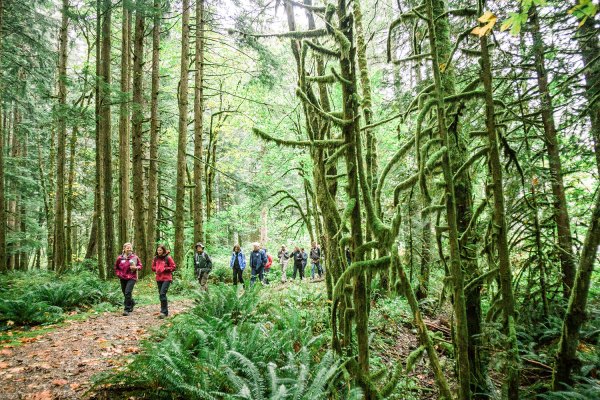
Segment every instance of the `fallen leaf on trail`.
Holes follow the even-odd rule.
[[[1,350],[0,351],[0,355],[6,356],[10,356],[12,355],[12,351],[6,348]]]
[[[52,394],[51,394],[50,390],[45,390],[45,391],[34,393],[25,397],[28,400],[52,400],[53,398]]]
[[[81,384],[77,383],[73,383],[69,385],[72,390],[76,390],[80,388]]]
[[[9,367],[9,363],[7,362],[0,362],[0,369],[5,369]]]
[[[53,384],[57,386],[63,386],[67,384],[69,382],[65,379],[56,379],[52,381],[52,385]]]
[[[139,349],[138,347],[130,346],[132,347],[128,347],[125,349],[125,353],[138,353]]]
[[[27,338],[21,338],[20,341],[22,343],[32,343],[38,340],[40,338],[38,337],[31,337]]]

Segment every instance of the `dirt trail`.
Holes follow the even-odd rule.
[[[19,347],[0,349],[0,399],[21,399],[36,400],[77,399],[86,398],[85,392],[91,387],[90,378],[95,374],[127,362],[127,356],[137,353],[140,340],[148,335],[151,329],[169,321],[158,319],[159,305],[147,305],[136,308],[132,315],[125,317],[119,312],[106,313],[94,316],[84,321],[72,321],[52,332],[42,335]],[[169,304],[171,316],[183,311],[192,305],[192,301],[180,301]]]

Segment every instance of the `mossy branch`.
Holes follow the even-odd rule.
[[[395,59],[392,64],[399,65],[406,62],[423,60],[429,57],[431,57],[431,53],[422,53],[424,54],[419,54],[396,60]]]
[[[397,205],[399,202],[400,193],[410,188],[415,185],[418,181],[420,173],[417,173],[413,174],[413,175],[401,182],[395,187],[394,192],[394,205]]]
[[[299,88],[297,88],[296,93],[298,97],[317,112],[319,115],[337,125],[342,127],[350,124],[354,121],[350,120],[341,119],[325,111],[311,101],[306,94]]]
[[[454,95],[448,96],[444,98],[444,102],[449,103],[463,102],[477,98],[484,98],[486,93],[481,90],[474,90],[472,91],[464,92]]]
[[[336,77],[332,74],[328,74],[330,75],[320,75],[316,76],[306,75],[305,79],[309,82],[322,83],[331,84],[336,82]]]
[[[312,41],[308,40],[304,41],[304,43],[314,51],[324,56],[331,58],[340,59],[341,57],[341,52],[339,51],[330,49],[320,45]]]
[[[368,270],[371,271],[375,271],[379,269],[383,269],[388,267],[391,261],[391,256],[385,256],[377,259],[364,261],[354,261],[349,268],[344,271],[336,283],[333,292],[333,300],[335,301],[341,297],[346,283],[359,274]]]
[[[332,67],[331,70],[332,73],[341,84],[346,85],[351,85],[352,83],[348,80],[343,77]]]
[[[286,38],[300,40],[307,38],[316,38],[323,37],[328,35],[327,29],[318,29],[303,31],[292,31],[280,33],[264,34],[253,34],[233,29],[229,29],[228,31],[230,35],[231,34],[237,33],[243,36],[253,37],[258,38]]]
[[[325,164],[325,168],[327,169],[331,167],[339,158],[339,157],[343,155],[347,148],[348,145],[349,144],[345,143],[335,150],[332,154],[327,157],[327,160]]]
[[[339,139],[313,140],[314,141],[306,140],[291,140],[276,138],[257,128],[252,128],[253,133],[264,140],[274,142],[279,145],[294,147],[307,147],[328,148],[332,148],[341,146],[345,143]]]
[[[425,166],[425,170],[428,171],[432,171],[434,168],[437,162],[442,158],[445,153],[447,153],[447,148],[444,146],[438,150],[431,155],[426,162]]]
[[[469,222],[469,224],[465,230],[461,235],[459,239],[459,243],[463,246],[467,243],[467,240],[477,221],[477,220],[485,208],[488,203],[488,199],[484,199],[479,205],[473,214]]]
[[[362,258],[363,254],[371,250],[376,249],[380,241],[374,240],[363,244],[359,246],[354,250],[354,254],[357,259],[358,259]]]
[[[480,158],[487,155],[488,151],[489,151],[489,147],[486,146],[481,149],[475,153],[462,165],[459,168],[456,172],[452,178],[456,180],[463,173],[475,162]]]
[[[442,212],[446,210],[446,206],[444,205],[432,205],[422,209],[421,214],[422,216],[426,216],[433,213],[438,212]]]
[[[468,292],[472,289],[477,285],[487,279],[493,277],[498,273],[499,269],[500,268],[495,268],[483,274],[478,276],[467,283],[464,287],[464,293]]]

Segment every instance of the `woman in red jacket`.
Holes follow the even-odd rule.
[[[152,264],[152,269],[156,274],[156,278],[161,308],[159,318],[164,318],[168,316],[168,307],[167,292],[172,280],[172,274],[176,267],[175,263],[167,250],[164,245],[160,244],[157,248]]]
[[[123,246],[123,250],[122,254],[118,256],[114,266],[116,275],[120,279],[122,291],[124,295],[124,310],[123,315],[128,316],[133,310],[135,303],[132,296],[133,289],[138,277],[138,271],[142,269],[142,265],[140,259],[133,252],[132,243],[125,243]]]

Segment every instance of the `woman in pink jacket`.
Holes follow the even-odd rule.
[[[152,271],[154,271],[156,275],[156,279],[161,307],[159,318],[166,318],[168,315],[168,307],[167,292],[173,278],[172,274],[176,267],[174,261],[167,250],[164,245],[160,244],[157,248],[152,264]]]
[[[124,295],[124,310],[123,315],[128,316],[133,310],[135,303],[132,296],[132,292],[138,276],[138,271],[142,269],[142,264],[138,256],[133,253],[132,244],[126,242],[123,246],[123,253],[117,257],[114,268],[115,268],[115,273],[120,280],[122,291]]]

